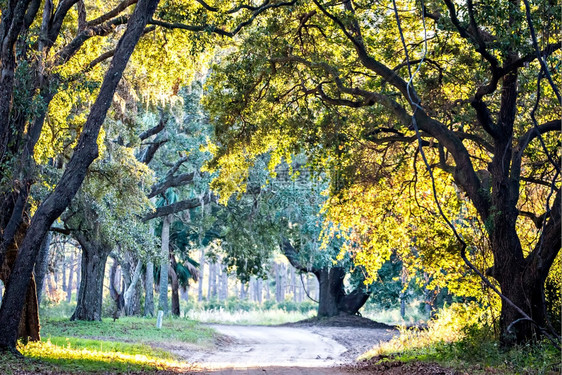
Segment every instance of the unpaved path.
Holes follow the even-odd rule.
[[[337,366],[352,362],[359,354],[396,334],[396,330],[347,327],[304,327],[209,325],[220,333],[214,347],[202,350],[194,347],[176,346],[166,348],[184,360],[197,364],[197,374],[230,374],[235,375],[248,374],[303,375],[314,374],[323,375],[346,374],[347,372]]]

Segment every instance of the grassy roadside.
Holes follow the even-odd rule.
[[[213,337],[213,331],[193,321],[184,319],[165,319],[161,330],[155,328],[155,319],[133,318],[122,318],[115,321],[108,319],[101,322],[71,322],[67,319],[46,319],[42,324],[42,342],[19,344],[18,349],[24,356],[24,360],[4,353],[0,366],[0,374],[11,375],[33,373],[148,373],[178,371],[186,371],[192,368],[190,364],[175,360],[171,354],[156,346],[177,343],[189,343],[203,346],[211,344]]]
[[[470,316],[470,308],[463,311],[454,308],[442,311],[437,319],[429,321],[426,329],[402,329],[401,334],[366,353],[361,357],[373,368],[384,367],[388,364],[415,365],[422,363],[429,364],[437,364],[461,374],[490,374],[513,375],[517,374],[528,375],[551,375],[560,374],[562,369],[562,362],[559,351],[547,340],[537,343],[513,347],[508,349],[501,347],[496,338],[492,328],[488,325],[480,323]]]

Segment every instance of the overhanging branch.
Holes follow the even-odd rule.
[[[202,206],[203,204],[207,204],[211,202],[216,202],[216,197],[212,194],[205,194],[205,196],[201,198],[196,198],[185,200],[178,202],[165,206],[159,207],[154,211],[146,214],[141,220],[145,222],[155,218],[166,216],[172,214]]]

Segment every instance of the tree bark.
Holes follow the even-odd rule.
[[[112,315],[114,319],[118,318],[122,315],[124,308],[124,300],[122,288],[121,275],[121,269],[118,268],[119,264],[117,259],[113,257],[113,262],[110,269],[109,278],[109,282],[110,298],[114,301],[115,305],[115,309]]]
[[[207,299],[210,300],[214,298],[216,298],[216,289],[217,291],[216,284],[216,263],[209,262],[208,264],[209,268],[208,280],[208,284]]]
[[[71,251],[69,262],[69,266],[68,267],[69,269],[67,287],[67,293],[66,300],[69,304],[70,303],[72,298],[73,280],[74,272],[74,264],[75,258],[74,260],[74,255]]]
[[[137,263],[132,279],[125,292],[124,293],[124,304],[125,314],[128,316],[132,316],[138,314],[138,309],[136,308],[134,298],[138,289],[138,285],[140,277],[142,270],[142,262],[139,260]]]
[[[145,317],[154,317],[154,293],[153,295],[154,289],[154,266],[152,261],[148,261],[146,266],[145,281]]]
[[[202,301],[204,296],[203,291],[204,276],[205,264],[205,249],[202,245],[201,247],[199,264],[200,263],[199,281],[198,288],[198,301],[200,302]]]
[[[318,308],[318,317],[329,317],[336,316],[340,314],[348,314],[352,315],[357,314],[359,310],[366,302],[370,295],[370,291],[364,289],[362,285],[357,286],[351,293],[345,293],[344,280],[346,272],[342,267],[325,267],[321,268],[315,267],[306,267],[300,263],[297,251],[288,240],[283,240],[281,244],[281,249],[291,264],[301,272],[312,272],[316,277],[319,283]]]
[[[158,308],[164,312],[164,316],[168,314],[168,282],[169,274],[168,276],[169,262],[169,249],[170,231],[171,215],[166,215],[163,220],[161,243],[160,266],[159,293],[159,304]]]
[[[77,306],[70,320],[101,321],[102,312],[103,283],[106,264],[111,249],[99,243],[91,243],[79,235],[78,240],[82,248],[81,271],[80,285],[77,297]]]
[[[4,299],[0,309],[0,319],[3,323],[0,327],[0,348],[15,351],[18,332],[18,325],[25,301],[20,297],[27,290],[40,246],[52,223],[59,217],[69,204],[83,182],[88,167],[98,155],[97,140],[100,128],[104,120],[110,105],[116,88],[131,55],[141,36],[148,21],[153,15],[159,0],[139,0],[128,23],[127,28],[117,44],[116,51],[104,79],[97,98],[93,105],[73,154],[60,180],[53,191],[38,208],[33,217],[29,228],[19,250],[6,290]],[[3,69],[6,67],[2,59]],[[2,90],[7,86],[2,85]]]
[[[31,279],[27,289],[21,294],[20,298],[25,304],[18,323],[16,332],[17,336],[25,341],[29,339],[36,341],[40,340],[39,330],[40,328],[39,323],[38,306],[35,279],[31,273]],[[0,265],[0,278],[3,282],[6,288],[6,294],[10,285],[13,266],[17,258],[18,250],[17,245],[23,238],[28,227],[28,221],[23,221],[16,232],[14,237],[15,241],[6,250],[4,259],[4,263]],[[2,306],[6,303],[5,297]]]
[[[36,281],[37,293],[38,305],[41,302],[44,291],[44,282],[47,271],[51,238],[52,237],[51,232],[48,232],[43,241],[40,249],[37,262],[35,266],[35,277]]]
[[[285,274],[286,270],[284,264],[280,263],[275,263],[275,273],[276,291],[275,295],[276,297],[276,301],[279,303],[284,301],[285,297]]]
[[[61,270],[62,288],[63,292],[68,293],[67,274],[68,262],[69,264],[68,258],[65,253],[62,255]]]
[[[177,275],[175,270],[177,265],[174,255],[170,253],[170,268],[169,272],[171,281],[172,291],[172,306],[171,304],[172,311],[172,315],[176,316],[180,316],[179,290],[179,284]]]
[[[220,283],[220,287],[219,298],[222,302],[228,299],[228,275],[225,267],[221,263],[220,265],[220,277],[219,275]]]

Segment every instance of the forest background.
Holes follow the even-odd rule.
[[[24,0],[2,4],[1,36],[2,77],[0,83],[1,278],[6,286],[0,309],[0,346],[14,351],[19,337],[39,340],[38,297],[53,276],[57,257],[80,259],[80,266],[63,276],[70,297],[74,277],[79,284],[72,320],[101,320],[105,281],[117,315],[154,315],[153,285],[158,283],[158,308],[168,312],[168,284],[171,288],[171,313],[180,315],[179,290],[202,275],[212,281],[207,293],[224,299],[229,292],[228,273],[239,279],[236,293],[244,299],[252,282],[255,298],[274,287],[278,303],[284,303],[284,278],[289,278],[295,300],[313,285],[296,288],[299,273],[314,275],[319,316],[355,314],[374,293],[379,305],[401,305],[403,317],[407,300],[420,299],[428,316],[444,304],[456,302],[471,309],[505,347],[546,339],[559,348],[560,312],[560,180],[559,5],[543,1],[343,2],[339,3],[266,1],[259,4],[129,0],[112,4],[74,0],[60,2]],[[267,273],[274,274],[275,283],[263,282]]]

